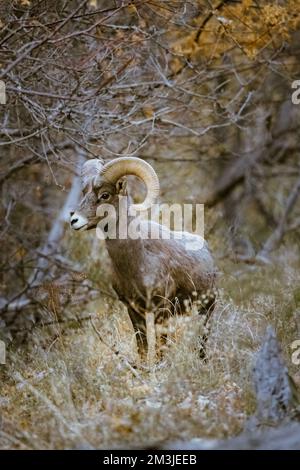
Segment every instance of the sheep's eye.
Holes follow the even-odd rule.
[[[100,199],[107,200],[109,199],[110,195],[109,193],[105,192],[101,194]]]

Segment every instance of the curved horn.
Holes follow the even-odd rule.
[[[99,159],[90,159],[85,162],[82,166],[81,173],[81,182],[82,188],[84,188],[88,185],[93,184],[95,179],[100,173],[103,167],[103,161]]]
[[[153,204],[159,193],[159,182],[158,177],[152,166],[140,158],[134,157],[120,157],[104,165],[101,171],[100,177],[105,179],[115,184],[122,176],[131,175],[139,177],[144,183],[147,189],[147,194],[143,203],[138,204],[134,204],[130,207],[134,210],[138,210],[140,211],[145,210]]]

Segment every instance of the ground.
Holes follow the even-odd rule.
[[[268,324],[274,325],[291,375],[299,381],[299,370],[291,362],[291,343],[299,337],[299,309],[298,264],[295,250],[282,246],[273,265],[257,266],[223,260],[219,262],[220,271],[218,304],[213,318],[211,335],[208,344],[208,361],[203,363],[197,355],[197,324],[193,315],[177,325],[175,334],[164,358],[149,370],[146,366],[136,369],[132,367],[136,357],[135,341],[125,308],[115,299],[104,300],[103,294],[86,305],[80,316],[73,306],[73,318],[67,317],[64,322],[34,327],[22,343],[12,342],[7,354],[7,366],[1,366],[0,410],[1,414],[0,443],[2,448],[32,449],[95,448],[136,448],[167,444],[172,441],[196,438],[220,438],[237,435],[255,408],[255,400],[252,387],[251,373],[256,351],[260,345]],[[86,319],[81,322],[74,320],[76,315]]]

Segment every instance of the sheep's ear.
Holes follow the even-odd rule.
[[[119,194],[123,196],[127,196],[127,182],[126,178],[123,177],[118,180],[116,184],[116,188],[117,194]]]

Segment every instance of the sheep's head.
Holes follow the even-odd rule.
[[[147,189],[147,194],[143,203],[131,205],[137,211],[141,211],[147,209],[155,200],[159,192],[159,183],[158,178],[153,168],[147,163],[140,158],[132,157],[120,157],[104,165],[100,159],[94,159],[86,161],[83,166],[81,174],[82,194],[82,199],[77,209],[70,213],[70,221],[71,227],[75,230],[88,230],[96,227],[100,220],[97,214],[97,209],[100,204],[112,204],[117,211],[119,196],[127,196],[125,175],[133,175],[139,177],[144,183]]]

